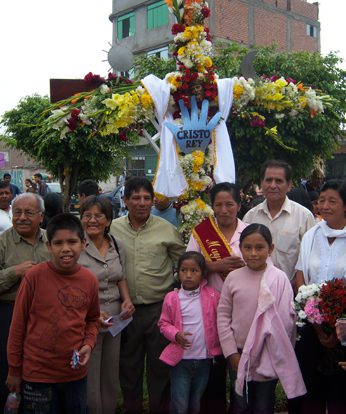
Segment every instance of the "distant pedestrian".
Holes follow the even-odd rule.
[[[0,234],[2,233],[9,228],[12,227],[12,211],[11,207],[12,195],[10,189],[10,185],[9,183],[4,181],[0,181]]]
[[[118,180],[118,184],[119,186],[123,186],[125,185],[126,175],[124,170],[120,175]]]
[[[86,179],[79,184],[78,189],[79,203],[81,206],[83,202],[88,196],[95,195],[95,196],[99,195],[99,186],[97,182],[91,179]]]
[[[41,225],[41,228],[46,229],[47,225],[50,220],[51,219],[58,214],[63,213],[63,199],[61,194],[52,192],[54,193],[49,193],[43,198],[44,202],[45,210],[44,217],[43,221]]]
[[[6,172],[3,176],[3,181],[9,184],[11,193],[12,195],[12,199],[18,195],[22,193],[21,192],[18,186],[12,183],[11,182],[11,174],[7,173]]]
[[[152,208],[151,214],[162,218],[166,220],[172,224],[173,226],[177,228],[179,223],[178,220],[177,210],[173,206],[173,202],[171,201],[167,197],[162,195],[163,196],[156,196],[154,199],[154,205]]]
[[[26,179],[25,180],[25,192],[28,192],[37,193],[37,186],[35,182],[28,178]]]
[[[34,176],[34,180],[36,184],[37,188],[37,194],[38,194],[42,197],[43,197],[47,194],[49,190],[47,185],[43,179],[43,177],[41,173],[35,173]]]

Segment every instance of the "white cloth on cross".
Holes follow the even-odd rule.
[[[155,105],[156,115],[161,129],[160,134],[160,152],[158,161],[158,165],[153,184],[155,192],[166,195],[167,197],[172,198],[182,195],[188,188],[188,184],[184,175],[179,161],[178,152],[175,139],[172,133],[163,123],[166,122],[174,122],[172,114],[169,109],[170,91],[170,85],[166,80],[162,80],[153,75],[149,75],[142,80],[145,87],[151,96]],[[233,96],[233,81],[230,79],[217,79],[218,93],[218,100],[219,110],[223,115],[215,130],[216,143],[212,146],[215,150],[213,157],[215,161],[213,176],[216,183],[223,182],[235,182],[235,170],[233,153],[226,123],[232,104]]]

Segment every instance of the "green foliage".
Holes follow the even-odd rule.
[[[146,75],[152,74],[162,79],[164,78],[166,74],[175,70],[175,61],[172,59],[162,59],[156,56],[147,57],[143,55],[136,58],[134,62],[135,80],[139,80],[143,79]]]
[[[345,122],[346,104],[346,72],[339,67],[340,59],[334,52],[322,57],[319,53],[301,52],[280,53],[273,47],[259,47],[254,62],[254,67],[258,76],[265,75],[292,78],[306,86],[311,86],[315,89],[329,95],[333,98],[333,105],[325,109],[324,113],[313,118],[307,113],[298,117],[292,117],[276,118],[276,113],[267,111],[263,114],[268,125],[277,125],[280,138],[285,145],[296,148],[296,152],[291,152],[281,146],[265,133],[263,128],[249,126],[248,120],[241,118],[238,114],[232,113],[227,121],[232,143],[239,182],[257,181],[261,163],[270,158],[284,159],[293,166],[295,178],[308,175],[316,158],[321,157],[326,159],[331,158],[337,146],[337,138],[340,132],[340,123]],[[213,61],[220,78],[237,76],[241,75],[241,61],[248,52],[245,47],[232,43],[219,42],[214,45],[214,54]],[[163,79],[167,73],[175,70],[174,59],[165,60],[155,57],[146,57],[142,56],[135,61],[135,70],[138,80],[151,73]]]
[[[5,135],[0,138],[9,145],[24,152],[36,160],[51,173],[58,178],[64,190],[65,209],[68,210],[69,200],[78,180],[89,178],[96,180],[106,180],[112,174],[119,172],[122,167],[123,158],[127,155],[127,144],[118,141],[116,136],[102,137],[98,135],[92,136],[92,130],[86,126],[77,133],[71,133],[66,137],[62,139],[54,129],[46,130],[43,135],[37,124],[42,118],[42,114],[50,105],[48,98],[34,95],[22,99],[16,107],[4,114],[1,123],[6,129]],[[136,137],[132,137],[133,142]]]
[[[20,150],[31,156],[38,161],[35,134],[35,126],[38,119],[43,111],[49,107],[49,100],[47,96],[42,97],[36,94],[21,99],[16,108],[6,112],[3,115],[0,122],[5,128],[5,134],[1,136],[1,140],[13,148]]]

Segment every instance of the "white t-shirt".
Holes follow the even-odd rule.
[[[12,227],[12,212],[11,207],[9,211],[7,211],[0,209],[0,234],[1,234],[6,230],[11,227]]]

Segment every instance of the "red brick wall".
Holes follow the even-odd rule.
[[[255,20],[254,24],[255,28],[255,45],[270,45],[274,43],[277,45],[279,50],[286,50],[286,45],[287,23],[286,18],[284,15],[265,10],[260,8],[256,8],[255,13]]]
[[[263,0],[263,5],[257,3],[254,9],[254,28],[253,26],[254,39],[249,39],[248,35],[249,9],[249,3],[245,0],[221,0],[215,1],[214,22],[214,29],[213,33],[217,38],[226,39],[245,44],[253,43],[257,45],[270,45],[274,43],[278,46],[278,50],[288,51],[287,38],[287,28],[290,21],[291,23],[291,35],[290,50],[296,50],[319,51],[319,46],[317,38],[313,38],[306,35],[306,23],[294,18],[296,14],[315,20],[317,25],[318,6],[306,2],[302,0],[291,0],[291,12],[287,12],[287,0]]]
[[[292,50],[299,51],[309,51],[311,52],[318,51],[319,46],[318,45],[318,39],[313,37],[308,36],[306,33],[306,23],[295,20],[291,20],[291,46]]]
[[[287,0],[263,0],[263,3],[265,3],[269,5],[274,6],[279,9],[283,10],[287,10]]]
[[[291,0],[291,12],[296,13],[309,18],[316,20],[318,19],[318,6],[314,4],[308,3],[304,1],[300,0]]]
[[[220,38],[232,40],[241,43],[248,44],[248,5],[243,2],[236,0],[232,1],[226,0],[223,0],[215,2],[215,11],[214,15],[215,29],[214,35]]]

